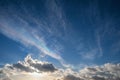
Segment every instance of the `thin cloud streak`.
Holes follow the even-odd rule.
[[[62,31],[62,33],[65,34],[66,24],[67,26],[66,21],[67,23],[66,18],[66,16],[65,18],[64,12],[61,6],[60,7],[60,2],[55,0],[50,0],[52,1],[47,0],[45,5],[46,7],[46,9],[48,13],[46,14],[48,14],[48,18],[50,27],[51,27],[53,28],[48,30],[53,32],[50,32],[52,33],[56,32],[55,33],[59,34],[57,36],[63,37],[63,36],[60,31],[61,29]],[[58,27],[56,30],[56,25]],[[53,31],[54,29],[54,32]]]
[[[97,36],[97,43],[99,52],[99,56],[100,58],[103,54],[103,52],[101,44],[101,38],[99,37],[101,37],[97,31],[96,35],[97,34],[96,38]]]
[[[64,25],[65,23],[64,18],[62,16],[62,12],[59,8],[54,0],[52,2],[52,3],[46,6],[47,8],[51,8],[49,9],[54,11],[53,12],[55,12],[56,17],[53,19],[58,19],[49,23],[50,22],[43,19],[44,20],[39,19],[41,18],[33,17],[34,14],[28,14],[30,13],[24,5],[19,5],[21,6],[21,10],[23,10],[23,12],[25,15],[20,14],[22,13],[14,13],[13,14],[14,10],[13,8],[12,10],[13,12],[10,11],[9,9],[11,9],[11,8],[8,9],[6,13],[6,11],[5,9],[6,14],[5,12],[5,14],[0,14],[0,33],[1,33],[13,40],[14,40],[20,43],[29,48],[29,47],[33,47],[32,46],[38,49],[38,50],[46,55],[47,55],[57,60],[65,67],[67,66],[68,67],[64,60],[59,54],[58,47],[55,47],[54,50],[50,49],[48,46],[45,38],[48,37],[53,36],[57,36],[53,34],[58,34],[62,35],[61,34],[57,28],[55,28],[58,24],[55,23],[58,22],[62,25],[61,26],[57,26],[62,29],[66,26]],[[50,21],[53,20],[51,17],[46,18],[50,20]],[[51,11],[47,16],[52,15],[52,13]],[[35,25],[30,25],[32,24],[29,22],[31,22]],[[58,45],[54,43],[53,43],[52,45]],[[54,6],[49,6],[49,5],[53,5]],[[3,13],[4,13],[4,11],[3,9]],[[54,30],[54,31],[51,30],[55,29]],[[55,8],[56,10],[53,9]],[[50,28],[49,26],[50,24]],[[60,47],[62,47],[61,45]],[[61,13],[58,13],[59,12]],[[7,16],[9,17],[6,17]]]
[[[26,47],[33,46],[35,47],[41,51],[45,54],[49,56],[58,60],[58,62],[59,60],[61,64],[64,65],[64,61],[61,56],[56,53],[52,52],[46,45],[45,40],[44,42],[43,38],[40,37],[36,34],[32,33],[28,30],[24,29],[26,28],[21,28],[15,29],[17,28],[6,25],[2,24],[5,26],[2,26],[0,32],[1,30],[1,33],[12,39],[25,45]]]

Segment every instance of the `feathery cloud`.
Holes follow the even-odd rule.
[[[60,55],[60,53],[59,53],[62,48],[62,45],[59,44],[59,42],[52,41],[55,40],[54,38],[50,40],[47,39],[51,37],[52,36],[59,36],[53,34],[63,34],[58,30],[63,30],[63,27],[65,27],[65,22],[63,16],[62,9],[60,9],[60,5],[59,7],[56,2],[53,0],[52,2],[48,3],[50,1],[48,1],[44,3],[48,5],[45,6],[51,10],[47,12],[50,12],[46,18],[47,20],[39,18],[37,17],[41,17],[39,15],[34,17],[32,16],[36,14],[29,14],[27,13],[31,13],[24,4],[20,4],[20,10],[24,11],[23,12],[23,13],[17,13],[14,7],[14,5],[10,6],[7,10],[3,8],[2,11],[2,13],[0,13],[0,33],[1,33],[6,36],[13,40],[22,44],[28,48],[33,47],[34,47],[39,51],[37,52],[42,52],[43,54],[51,57],[57,60],[65,67],[69,66],[65,63],[65,61]],[[48,16],[53,14],[54,11],[56,16],[54,19],[55,20],[53,22],[51,17]],[[53,47],[51,50],[50,46],[48,46],[48,43],[53,43],[49,45],[54,46]],[[55,23],[57,22],[61,24],[60,26],[57,25],[60,25]],[[52,50],[53,48],[55,50]],[[15,12],[16,12],[16,13],[12,13]],[[55,27],[57,26],[58,28]],[[12,8],[12,12],[11,10]],[[24,15],[22,14],[24,13]]]

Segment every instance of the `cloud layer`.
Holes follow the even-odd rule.
[[[28,79],[33,80],[46,80],[44,79],[51,80],[120,80],[120,65],[119,63],[117,64],[108,63],[100,66],[88,67],[86,67],[78,71],[75,71],[69,68],[64,69],[60,68],[56,68],[52,63],[47,62],[43,62],[36,59],[32,59],[30,55],[29,55],[23,60],[25,61],[18,61],[18,63],[14,64],[7,64],[2,68],[0,70],[0,80],[24,80]]]

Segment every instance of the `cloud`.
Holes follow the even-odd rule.
[[[2,68],[0,70],[0,80],[11,80],[6,73],[5,74]]]
[[[25,59],[28,64],[33,67],[39,70],[40,71],[49,72],[47,71],[54,72],[56,70],[58,70],[53,66],[54,65],[46,62],[44,62],[44,63],[36,60],[35,62],[31,57],[32,56],[27,56],[26,59]]]
[[[20,63],[16,63],[18,64],[14,64],[11,66],[9,66],[9,68],[14,69],[14,68],[19,69],[23,71],[29,72],[33,72],[33,70],[28,67],[25,66]]]
[[[65,34],[65,30],[67,25],[66,22],[67,22],[66,19],[64,12],[60,3],[60,1],[56,0],[50,0],[52,1],[46,0],[46,5],[45,3],[46,7],[46,8],[48,16],[49,24],[52,28],[49,29],[51,32],[55,34],[55,33],[59,34],[57,36],[63,37]],[[61,34],[61,30],[62,32],[64,34]],[[57,29],[56,27],[57,25]]]
[[[96,49],[91,49],[90,51],[84,52],[79,53],[83,59],[93,60],[97,57],[94,57],[97,55],[98,51],[98,49],[94,48]]]
[[[99,66],[88,68],[84,68],[84,69],[80,71],[80,75],[84,78],[86,79],[87,78],[93,80],[112,80],[110,79],[115,80],[118,78],[120,78],[120,74],[119,76],[120,72],[120,64],[114,64],[108,63],[101,66]]]
[[[53,72],[57,70],[54,66],[52,66],[54,65],[46,62],[42,62],[37,60],[32,59],[30,55],[28,55],[25,59],[25,61],[21,62],[23,61],[19,61],[18,63],[10,65],[6,65],[6,67],[7,67],[14,70],[15,69],[19,71],[20,69],[20,71],[31,72]]]
[[[66,76],[65,76],[63,80],[84,80],[80,78],[73,75],[68,75]]]
[[[49,3],[49,1],[45,2],[46,6],[46,8],[49,8],[48,12],[48,17],[44,18],[37,18],[41,16],[42,15],[39,15],[33,14],[29,11],[28,7],[25,6],[25,4],[19,4],[21,12],[19,12],[19,9],[17,13],[16,9],[17,7],[14,5],[10,6],[7,10],[3,8],[2,11],[4,13],[0,13],[0,33],[1,33],[11,39],[22,44],[28,48],[34,47],[35,48],[39,51],[38,52],[51,57],[57,60],[65,67],[67,67],[67,64],[66,64],[64,59],[60,56],[60,52],[62,48],[62,46],[56,39],[57,36],[58,38],[58,34],[62,36],[61,38],[63,37],[61,31],[59,30],[63,30],[64,26],[65,28],[65,23],[62,12],[62,9],[60,9],[60,5],[59,7],[56,2],[53,0],[53,1]],[[56,16],[54,19],[50,17],[49,16],[52,15],[53,15],[54,11]],[[30,9],[33,10],[33,7],[32,9],[30,5]],[[56,24],[57,22],[61,24]],[[1,5],[0,8],[2,8]],[[51,45],[52,47],[52,48],[50,47]],[[33,6],[34,7],[37,5]],[[34,17],[32,16],[34,15]],[[57,25],[57,29],[56,27]],[[22,12],[24,13],[21,13]],[[49,40],[50,39],[52,40]]]
[[[90,79],[92,80],[106,80],[104,78],[96,76],[95,76]]]
[[[103,50],[101,44],[101,38],[100,33],[96,32],[96,39],[99,52],[99,56],[100,58],[103,54]]]
[[[9,78],[2,78],[4,79],[0,79],[3,80],[12,80]]]
[[[5,79],[10,80],[8,79],[13,80],[27,80],[25,79],[34,80],[39,80],[39,79],[43,80],[47,79],[45,80],[120,80],[120,63],[117,64],[107,63],[103,65],[99,66],[88,67],[84,67],[84,68],[78,71],[75,71],[69,68],[64,69],[62,68],[57,68],[52,64],[48,62],[46,62],[40,61],[36,59],[32,59],[30,55],[29,55],[23,60],[25,61],[19,61],[18,63],[14,64],[7,64],[2,68],[0,70],[0,79],[3,80],[7,80]]]
[[[56,53],[55,53],[50,50],[49,49],[46,44],[43,38],[43,37],[38,36],[38,33],[34,33],[34,31],[38,32],[38,30],[36,29],[31,28],[31,30],[29,27],[29,30],[24,27],[21,28],[17,27],[10,26],[9,24],[5,23],[6,24],[2,24],[0,32],[7,36],[8,37],[14,40],[23,44],[28,47],[29,46],[33,46],[37,48],[37,49],[41,51],[45,54],[49,56],[58,60],[61,60],[62,59],[61,56]]]

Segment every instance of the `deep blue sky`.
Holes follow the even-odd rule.
[[[35,58],[51,62],[57,65],[62,65],[64,66],[65,64],[76,65],[76,68],[81,66],[80,65],[96,65],[107,63],[119,63],[120,61],[120,4],[119,6],[120,1],[118,0],[0,0],[0,65],[17,62],[19,60],[23,60],[26,55],[30,54]]]

